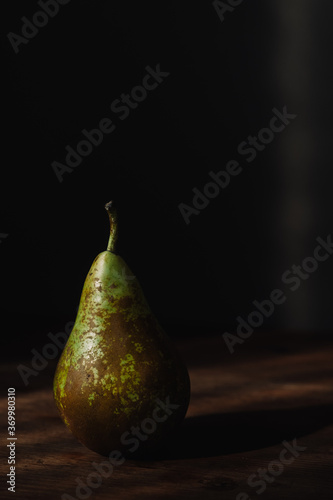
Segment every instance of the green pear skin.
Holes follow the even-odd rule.
[[[109,215],[111,227],[108,249],[96,257],[85,280],[75,324],[57,365],[54,381],[54,397],[62,419],[77,439],[91,450],[104,455],[116,450],[129,457],[141,457],[159,447],[183,419],[188,408],[190,396],[190,383],[187,370],[169,338],[159,325],[149,307],[137,279],[121,257],[114,252],[117,233],[117,220],[115,211],[111,202],[105,206]],[[138,427],[140,432],[139,437],[133,438]]]

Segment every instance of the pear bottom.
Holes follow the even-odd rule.
[[[187,370],[178,355],[171,341],[159,326],[153,315],[147,317],[137,318],[132,325],[127,321],[126,326],[127,336],[119,335],[101,336],[99,349],[89,350],[89,340],[84,339],[85,353],[81,342],[80,357],[75,356],[75,344],[80,341],[80,329],[75,326],[59,361],[54,380],[54,397],[62,419],[77,439],[88,448],[102,455],[108,456],[112,451],[119,451],[126,458],[143,458],[153,453],[165,443],[184,418],[189,404],[190,392],[190,383]],[[121,313],[118,319],[114,317],[113,325],[118,325],[120,333],[123,329]],[[113,338],[115,342],[103,340]],[[137,332],[145,332],[141,337]]]

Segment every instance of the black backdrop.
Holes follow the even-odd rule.
[[[281,288],[281,274],[313,253],[317,237],[327,238],[332,226],[332,39],[331,23],[333,7],[329,0],[312,1],[280,0],[245,0],[219,16],[211,1],[123,2],[73,0],[59,7],[59,12],[26,43],[19,43],[16,54],[8,34],[22,35],[23,16],[30,20],[41,8],[36,1],[4,1],[1,5],[2,46],[3,50],[1,209],[1,268],[3,337],[15,348],[20,345],[27,350],[45,341],[48,332],[63,330],[67,321],[74,319],[84,279],[95,256],[107,247],[108,221],[103,205],[111,199],[117,204],[120,224],[118,250],[140,280],[153,310],[172,337],[235,331],[237,315],[247,316],[253,309],[252,301],[266,299],[274,288]],[[263,324],[261,329],[318,333],[331,331],[332,324],[332,260],[325,261]],[[244,170],[198,214],[194,214],[187,225],[179,210],[179,203],[191,205],[195,186],[201,191],[209,180],[209,171],[218,172],[235,158]],[[82,129],[92,130],[107,116],[117,126],[81,163],[59,181],[51,165],[55,160],[64,164],[67,146],[75,147],[83,138]],[[270,124],[274,108],[282,112],[284,107],[297,117],[249,163],[237,151],[240,143]],[[142,83],[148,67],[157,68],[170,74],[123,120],[109,109],[112,102]]]

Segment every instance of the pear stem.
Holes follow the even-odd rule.
[[[110,224],[110,234],[107,249],[107,251],[115,253],[115,247],[118,234],[117,214],[112,201],[111,201],[105,205],[105,209],[107,210],[109,218]]]

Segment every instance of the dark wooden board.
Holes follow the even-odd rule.
[[[266,468],[274,460],[278,460],[286,439],[290,443],[296,438],[297,444],[306,447],[292,463],[283,465],[282,473],[267,483],[261,498],[270,500],[293,499],[333,499],[333,344],[315,337],[264,335],[258,334],[237,347],[233,356],[227,350],[222,337],[189,339],[178,344],[189,369],[192,386],[192,397],[187,417],[182,427],[160,456],[143,461],[128,460],[112,472],[92,494],[81,498],[128,500],[184,499],[199,500],[236,499],[241,492],[246,492],[251,500],[258,497],[257,488],[247,485],[248,478],[260,468]],[[17,371],[17,363],[2,363],[2,395],[1,406],[2,446],[1,471],[2,479],[0,498],[35,499],[60,499],[64,493],[76,498],[76,477],[86,483],[88,475],[95,471],[93,463],[99,464],[106,459],[80,445],[60,420],[52,397],[52,379],[56,362],[51,362],[25,387]],[[16,494],[8,493],[4,478],[8,471],[6,455],[6,387],[15,387],[17,391],[17,435]],[[29,365],[30,360],[18,361]]]

